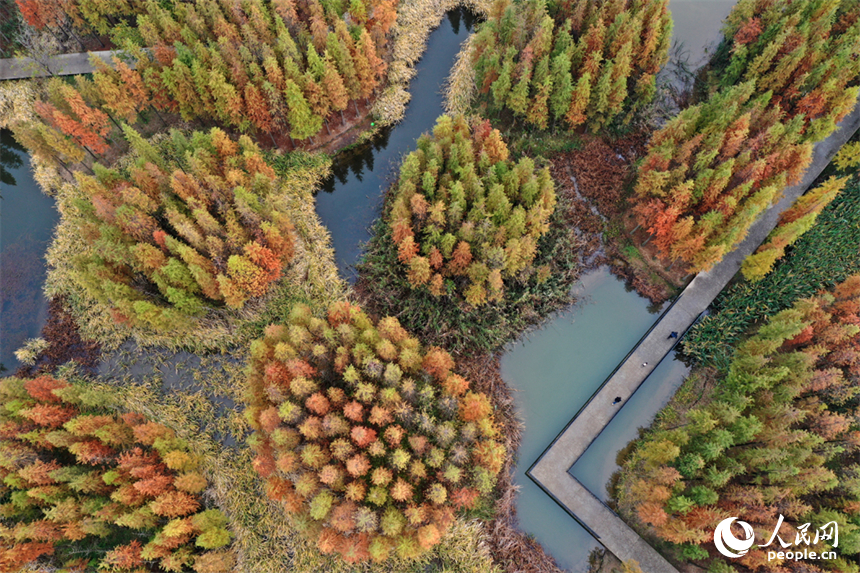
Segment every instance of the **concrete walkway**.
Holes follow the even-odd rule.
[[[630,559],[637,560],[645,573],[673,573],[675,569],[612,511],[567,472],[620,409],[611,403],[617,395],[626,401],[668,353],[677,340],[667,338],[672,331],[682,333],[686,331],[739,270],[742,261],[760,245],[775,226],[781,213],[790,206],[813,182],[827,165],[832,157],[860,126],[860,105],[856,105],[852,113],[843,120],[838,131],[815,146],[812,164],[799,184],[786,189],[781,200],[765,212],[751,228],[746,239],[721,262],[707,272],[699,273],[625,360],[604,383],[530,469],[526,472],[536,483],[579,521],[584,524],[607,549],[622,561]]]
[[[89,61],[90,54],[93,54],[109,63],[114,51],[107,50],[90,52],[57,55],[49,58],[36,60],[28,57],[0,59],[0,81],[52,76],[74,75],[90,73],[94,70]],[[129,67],[135,67],[131,63]]]

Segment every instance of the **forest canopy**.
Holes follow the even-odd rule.
[[[831,570],[857,571],[848,561],[860,551],[860,525],[856,513],[860,502],[860,433],[856,428],[858,397],[857,377],[860,352],[860,276],[853,276],[830,291],[797,302],[789,309],[777,313],[738,346],[727,372],[716,375],[703,371],[695,372],[687,384],[699,384],[684,393],[658,415],[656,423],[636,445],[633,454],[625,463],[617,494],[622,511],[661,539],[666,540],[685,558],[706,563],[722,559],[713,548],[713,531],[718,522],[732,515],[752,525],[758,539],[769,539],[780,514],[786,517],[780,535],[787,540],[797,526],[811,521],[817,527],[834,520],[839,526],[838,559],[826,562]],[[768,560],[767,550],[754,547],[737,562],[751,570],[812,571],[806,563]],[[822,540],[815,551],[826,551],[832,545]]]
[[[653,135],[637,176],[634,205],[637,220],[652,236],[661,254],[671,261],[682,260],[694,272],[709,269],[745,237],[750,226],[787,186],[798,183],[812,158],[812,144],[829,136],[857,102],[860,69],[855,47],[860,37],[860,16],[854,0],[831,0],[765,1],[745,0],[734,6],[724,30],[724,40],[698,86],[699,102],[683,111]]]
[[[183,571],[192,566],[198,573],[226,573],[232,570],[234,558],[228,547],[233,539],[220,510],[207,508],[200,495],[209,486],[201,471],[201,461],[172,430],[135,413],[118,414],[104,408],[112,400],[107,396],[50,376],[42,376],[32,379],[0,378],[0,427],[4,428],[0,442],[0,514],[4,522],[0,534],[0,571],[12,573],[34,560],[45,566],[83,570],[89,565],[111,570]]]
[[[595,131],[611,124],[629,122],[634,113],[643,109],[654,98],[656,73],[667,63],[672,23],[666,0],[624,0],[620,2],[597,2],[590,0],[568,0],[560,2],[498,0],[492,4],[487,21],[477,31],[471,56],[480,101],[496,114],[506,109],[517,119],[544,130],[552,122],[573,130],[583,124]]]
[[[477,121],[472,126],[462,117],[441,116],[431,135],[420,136],[416,149],[404,159],[397,184],[389,195],[385,218],[398,252],[398,273],[405,275],[413,289],[427,289],[434,297],[447,296],[475,307],[505,298],[505,281],[526,279],[537,272],[537,280],[548,270],[532,268],[539,239],[548,231],[548,222],[556,203],[554,188],[548,169],[537,170],[532,159],[523,156],[518,162],[508,160],[509,152],[498,130],[492,129],[488,121]]]
[[[194,132],[189,138],[177,131],[156,147],[126,125],[125,132],[137,154],[128,166],[109,168],[96,164],[94,176],[76,173],[79,195],[75,202],[80,237],[90,246],[74,259],[75,272],[73,278],[97,300],[112,305],[115,321],[165,330],[187,325],[187,317],[203,315],[209,307],[226,305],[240,309],[249,298],[264,295],[272,282],[278,279],[293,255],[294,232],[290,220],[278,205],[278,197],[283,191],[273,170],[265,162],[258,147],[244,135],[237,143],[216,127],[210,133]]]
[[[257,452],[254,466],[267,483],[266,492],[294,515],[302,530],[326,553],[336,552],[349,562],[386,559],[391,555],[412,559],[437,544],[453,522],[455,509],[472,507],[480,496],[491,492],[506,455],[487,395],[471,390],[469,381],[456,373],[454,360],[442,348],[425,348],[391,316],[374,321],[357,307],[345,302],[330,306],[326,319],[315,317],[308,306],[295,305],[286,324],[269,325],[263,338],[252,343],[245,414],[256,433],[250,439]]]

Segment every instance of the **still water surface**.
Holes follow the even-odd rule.
[[[331,234],[338,267],[344,277],[353,280],[355,276],[352,266],[359,260],[361,245],[370,239],[370,226],[380,213],[383,193],[396,173],[402,157],[414,149],[417,138],[423,133],[431,130],[438,117],[444,113],[442,88],[463,42],[468,37],[475,19],[468,11],[452,10],[430,36],[425,54],[416,66],[416,75],[409,87],[411,97],[403,121],[381,133],[373,142],[339,155],[335,160],[334,173],[317,195],[317,212]]]
[[[569,472],[603,502],[609,501],[607,486],[611,477],[619,468],[616,461],[618,451],[638,436],[639,429],[649,427],[654,416],[671,398],[683,382],[690,370],[673,352],[664,358],[629,400],[624,403],[620,411],[603,430],[571,468]]]
[[[502,374],[505,381],[514,389],[518,412],[525,425],[515,480],[521,489],[516,503],[521,528],[536,537],[564,569],[577,572],[586,571],[589,551],[599,546],[593,537],[526,476],[525,472],[607,377],[658,317],[645,299],[626,289],[624,283],[603,268],[586,274],[573,291],[578,303],[568,311],[557,314],[544,328],[511,345],[502,359]]]
[[[25,339],[38,336],[47,318],[47,301],[42,292],[45,275],[44,253],[52,235],[52,230],[58,219],[53,200],[42,193],[32,177],[29,157],[15,141],[9,131],[1,130],[0,135],[0,362],[7,371],[14,371],[19,365],[13,354],[22,344]]]

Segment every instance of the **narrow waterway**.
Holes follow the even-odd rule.
[[[20,365],[13,354],[26,339],[38,336],[47,318],[47,301],[42,292],[46,271],[44,254],[58,218],[53,199],[43,194],[32,176],[28,154],[17,144],[9,131],[0,129],[0,362],[7,372],[12,372]]]
[[[355,275],[352,267],[359,259],[363,244],[370,239],[370,226],[379,215],[384,190],[396,173],[402,157],[414,149],[417,137],[433,128],[438,117],[444,113],[442,88],[463,42],[472,30],[474,18],[468,11],[458,9],[448,12],[439,27],[430,35],[425,53],[416,67],[416,75],[410,85],[411,98],[403,120],[392,128],[386,129],[371,142],[338,155],[335,161],[334,172],[317,196],[317,211],[322,221],[331,233],[337,264],[343,276],[353,281]]]

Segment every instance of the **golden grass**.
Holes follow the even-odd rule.
[[[477,14],[483,15],[487,14],[492,2],[488,0],[404,0],[399,3],[396,23],[393,25],[392,58],[388,70],[388,86],[377,100],[373,109],[373,114],[383,126],[397,123],[403,118],[406,105],[411,97],[408,89],[409,83],[416,73],[414,67],[424,53],[429,35],[439,25],[447,11],[460,7],[466,8]]]
[[[30,80],[0,81],[0,128],[10,128],[17,123],[31,119],[33,115],[33,105],[36,95]]]
[[[471,105],[476,89],[473,70],[470,62],[474,41],[474,35],[470,35],[459,52],[444,85],[444,109],[448,115],[469,115]]]

